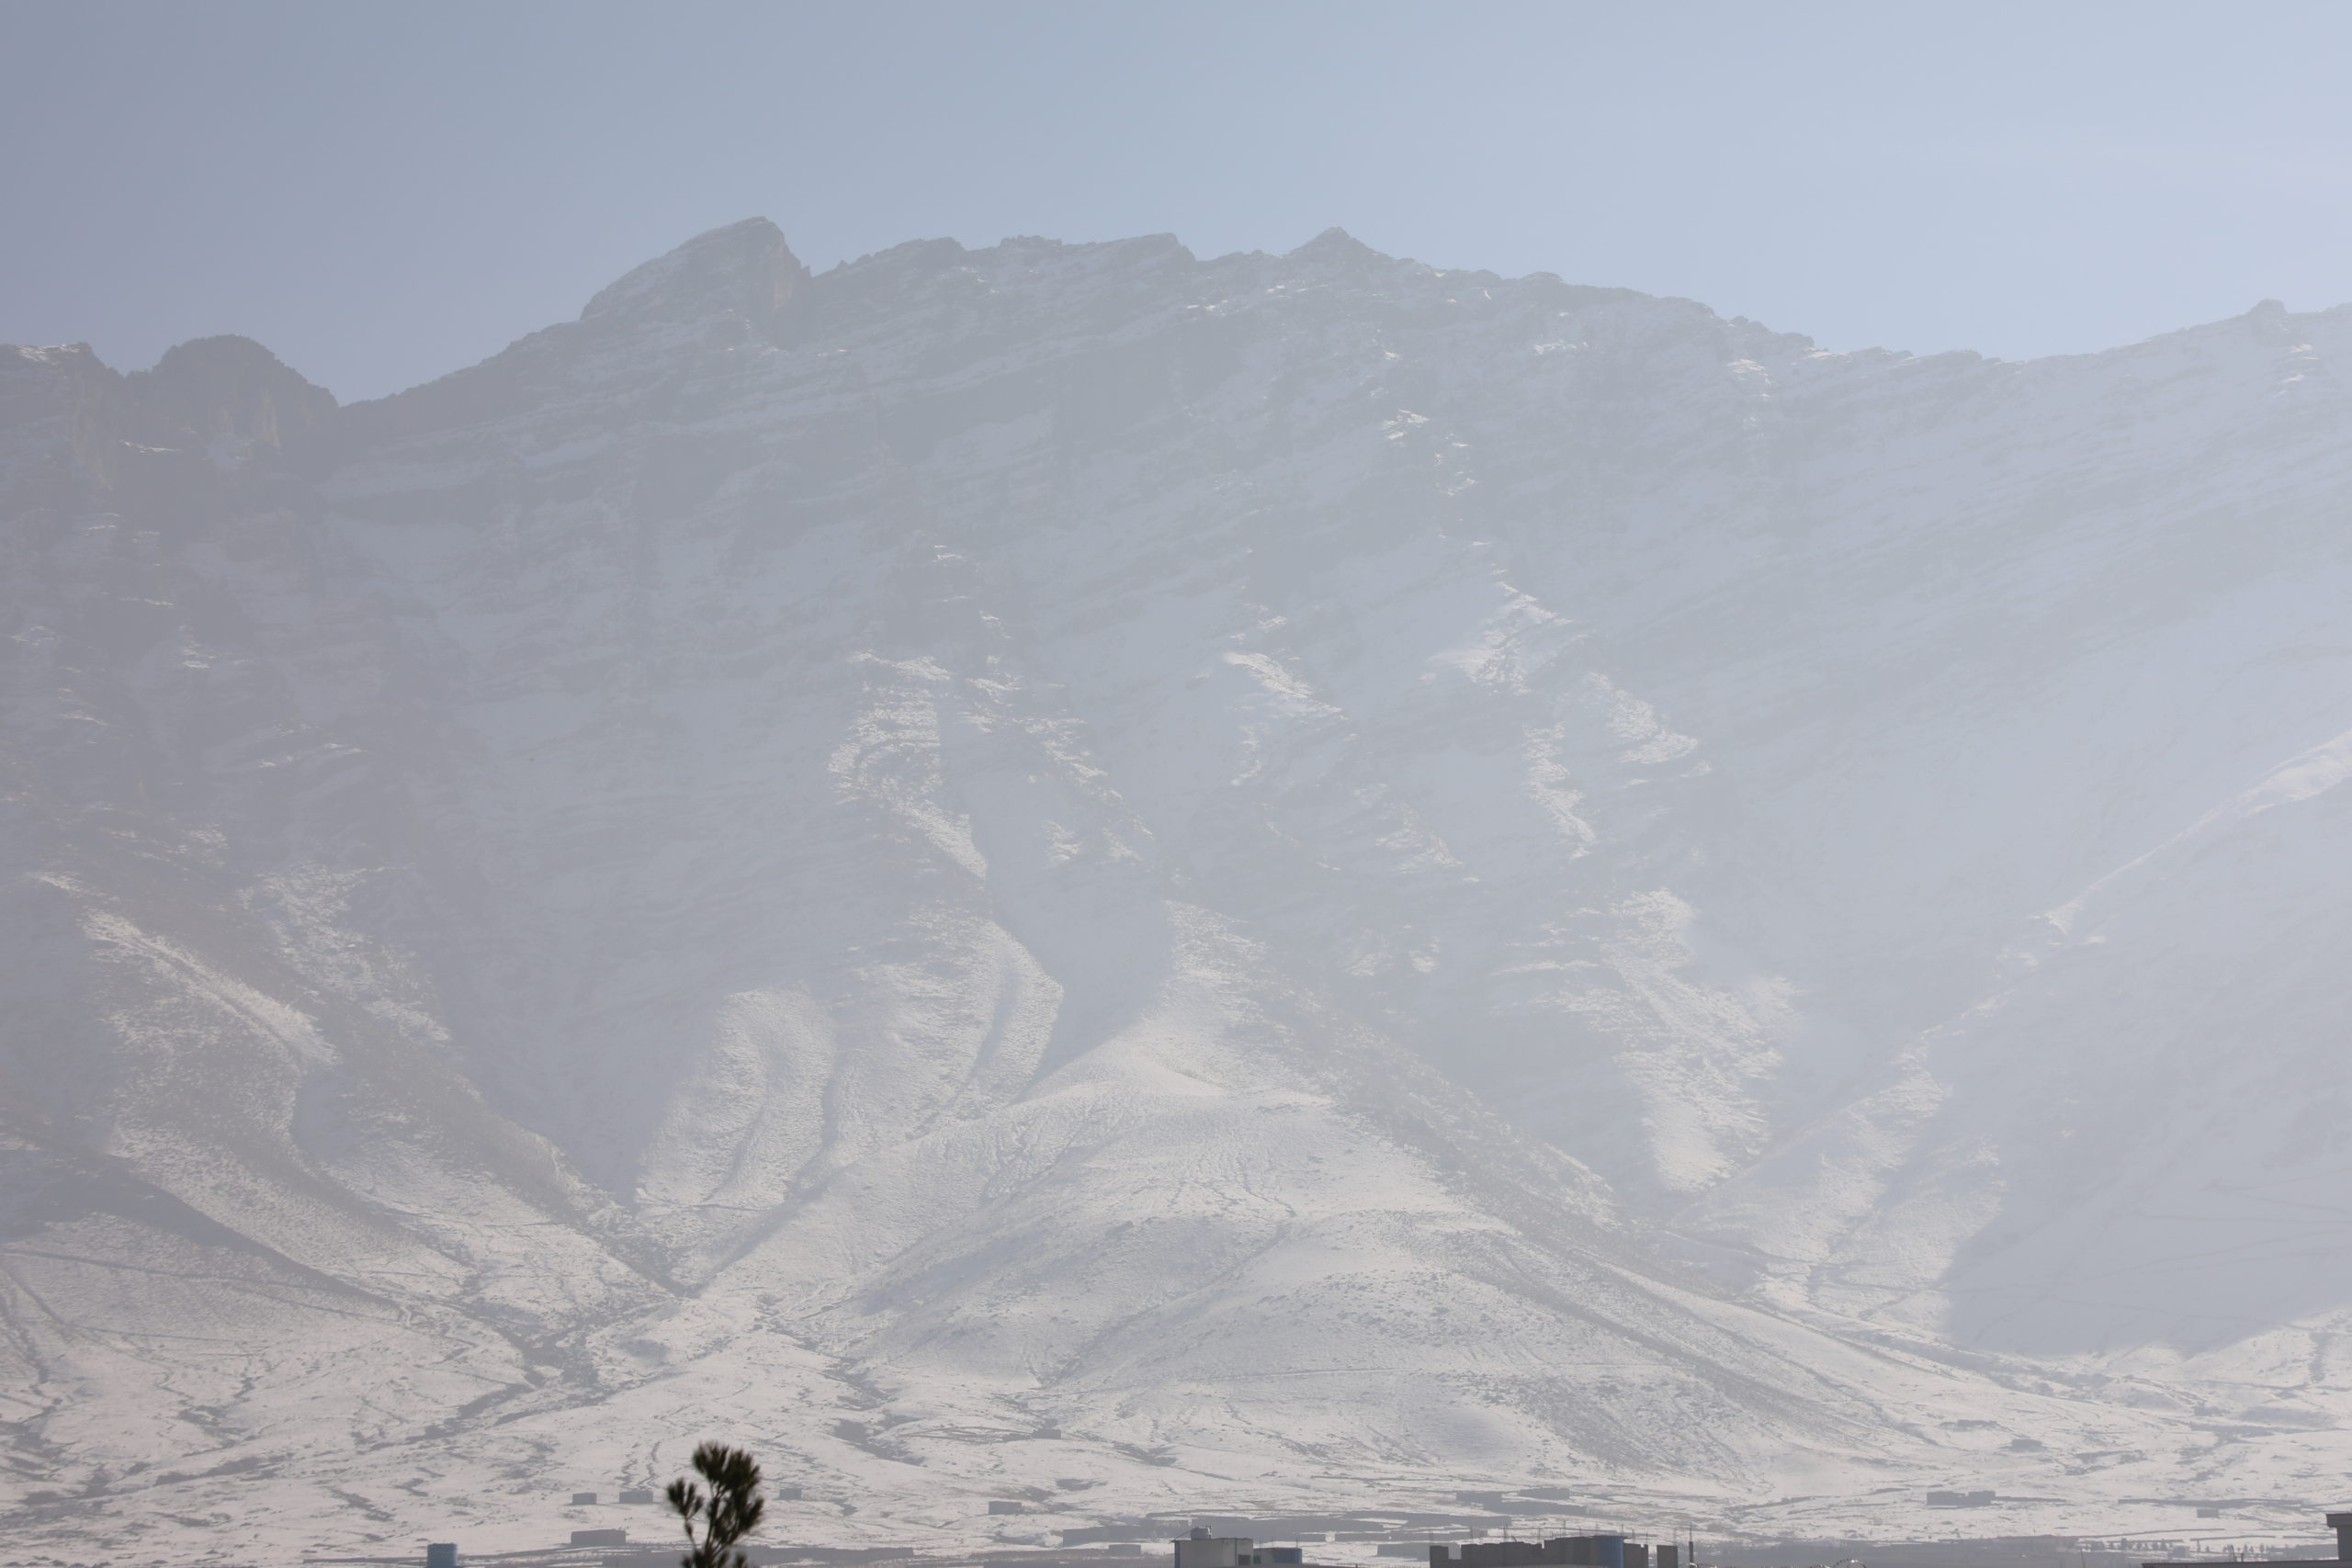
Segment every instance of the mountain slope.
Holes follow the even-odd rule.
[[[2335,1275],[2291,1226],[2263,1265],[2171,1285],[2183,1202],[2217,1225],[2339,1201],[2325,1157],[2284,1152],[2259,1193],[2230,1188],[2289,1085],[2333,1084],[2328,750],[2339,733],[2344,401],[2327,367],[2345,320],[2270,311],[2103,355],[2029,365],[1839,354],[1679,301],[1393,262],[1333,231],[1288,255],[1196,260],[1173,242],[908,245],[812,277],[762,222],[706,234],[476,368],[345,410],[241,340],[207,340],[127,378],[71,349],[0,362],[6,614],[7,1280],[18,1529],[212,1544],[397,1541],[461,1521],[474,1548],[551,1540],[559,1493],[665,1475],[714,1427],[753,1437],[811,1498],[785,1528],[874,1540],[974,1539],[987,1495],[1084,1479],[1082,1519],[1148,1507],[1297,1506],[1545,1474],[1625,1509],[1755,1507],[1852,1526],[1927,1480],[2024,1478],[2107,1505],[2225,1462],[2252,1493],[2333,1449]]]

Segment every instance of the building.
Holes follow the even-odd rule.
[[[2352,1563],[2352,1511],[2325,1514],[2325,1521],[2337,1537],[2336,1556],[2329,1559],[2281,1559],[2263,1560],[2269,1568],[2339,1568],[2340,1564]],[[2190,1564],[2161,1562],[2143,1563],[2143,1568],[2191,1568]],[[2199,1568],[2211,1568],[2209,1563]]]
[[[426,1548],[426,1568],[458,1568],[458,1552],[455,1543],[429,1543]]]
[[[1578,1568],[1681,1568],[1679,1547],[1661,1544],[1654,1549],[1615,1534],[1553,1538],[1538,1543],[1514,1540],[1465,1542],[1457,1549],[1433,1543],[1428,1548],[1430,1568],[1533,1568],[1537,1565],[1575,1565]]]
[[[1186,1537],[1174,1540],[1174,1568],[1272,1568],[1278,1564],[1296,1565],[1303,1563],[1303,1548],[1257,1548],[1251,1537],[1211,1537],[1205,1529],[1195,1527]]]

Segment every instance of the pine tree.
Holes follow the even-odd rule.
[[[708,1441],[697,1446],[691,1463],[708,1486],[708,1491],[682,1476],[667,1488],[667,1502],[681,1517],[691,1550],[682,1561],[682,1568],[748,1568],[748,1557],[735,1544],[756,1529],[764,1512],[761,1469],[748,1451]]]

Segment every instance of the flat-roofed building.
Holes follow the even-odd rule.
[[[1303,1563],[1303,1548],[1258,1548],[1250,1537],[1211,1537],[1205,1529],[1196,1527],[1185,1537],[1173,1540],[1174,1568],[1274,1568],[1278,1565],[1298,1565]]]
[[[2265,1568],[2343,1568],[2343,1564],[2352,1564],[2352,1512],[2333,1512],[2324,1516],[2326,1523],[2337,1537],[2336,1555],[2333,1558],[2240,1560],[2263,1564]],[[2211,1568],[2211,1564],[2197,1564],[2165,1562],[2143,1563],[2143,1568]]]
[[[1679,1548],[1662,1545],[1654,1550],[1616,1533],[1553,1538],[1538,1542],[1513,1540],[1464,1542],[1458,1549],[1433,1543],[1428,1548],[1430,1568],[1536,1568],[1540,1565],[1571,1565],[1575,1568],[1680,1568]]]

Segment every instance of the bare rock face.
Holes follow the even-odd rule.
[[[134,434],[144,445],[277,451],[317,433],[336,412],[334,398],[286,367],[263,346],[236,335],[195,340],[169,350],[153,370],[124,378],[135,409]]]
[[[670,254],[637,268],[596,295],[582,310],[582,321],[695,323],[729,315],[763,330],[771,328],[808,283],[808,270],[793,255],[781,231],[765,219],[755,219],[700,235]]]
[[[1461,1485],[1566,1480],[1597,1504],[1831,1532],[1883,1522],[1888,1491],[1963,1477],[2024,1496],[2010,1529],[2084,1529],[2065,1508],[2180,1492],[2265,1495],[2341,1442],[2331,1336],[2352,1298],[2326,1121],[2341,1090],[2346,643],[2344,315],[2265,311],[2101,355],[2034,364],[1838,353],[1678,300],[1396,262],[1332,231],[1289,255],[1196,259],[1174,241],[909,244],[812,277],[763,220],[701,235],[477,367],[346,409],[243,339],[204,339],[125,377],[77,348],[0,350],[0,1367],[14,1539],[291,1555],[424,1530],[484,1551],[560,1540],[571,1492],[667,1478],[701,1437],[746,1440],[801,1491],[783,1534],[972,1550],[992,1495],[1058,1498],[1070,1528],[1153,1510],[1445,1503]]]
[[[6,348],[0,374],[0,434],[21,457],[11,468],[15,505],[66,504],[78,487],[94,486],[116,505],[186,513],[202,494],[216,502],[227,491],[221,479],[257,464],[275,469],[289,445],[298,447],[322,434],[337,410],[334,397],[288,368],[265,348],[243,337],[223,336],[192,341],[169,350],[153,369],[121,376],[100,365],[85,344],[56,349]]]

